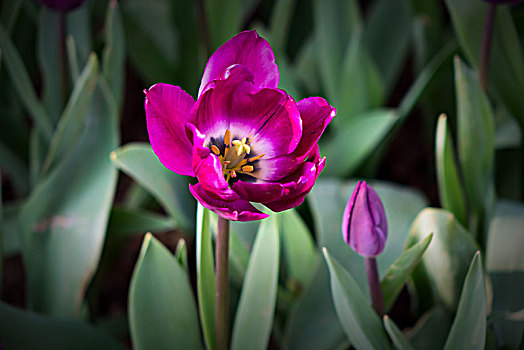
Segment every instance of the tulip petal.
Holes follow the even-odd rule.
[[[278,68],[275,62],[275,56],[268,42],[257,34],[256,31],[245,31],[236,35],[218,48],[210,58],[204,71],[198,95],[200,97],[208,87],[208,84],[221,76],[228,67],[237,64],[245,65],[254,75],[254,80],[255,86],[259,87],[276,88],[279,82],[279,75]]]
[[[155,84],[149,90],[145,91],[146,96],[145,105],[148,133],[152,147],[162,164],[172,171],[181,175],[191,176],[195,176],[192,166],[192,146],[190,140],[186,137],[185,128],[186,122],[191,122],[193,117],[191,111],[195,103],[192,97],[179,87],[167,84]]]
[[[199,184],[189,186],[190,191],[197,200],[205,207],[226,219],[234,221],[251,221],[263,219],[270,215],[261,212],[248,202],[248,201],[240,199],[232,201],[226,201],[209,196],[207,192],[202,188],[203,187]]]

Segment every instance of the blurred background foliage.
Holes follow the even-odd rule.
[[[205,297],[214,278],[212,253],[215,215],[198,208],[188,189],[188,179],[169,172],[159,162],[148,144],[142,90],[158,82],[178,85],[195,97],[207,58],[221,44],[243,29],[254,29],[272,45],[280,72],[280,87],[297,99],[316,95],[325,97],[339,112],[321,141],[321,153],[327,157],[327,166],[304,206],[275,216],[260,226],[261,237],[258,223],[232,223],[231,252],[232,316],[257,312],[256,306],[275,307],[275,316],[260,322],[269,332],[260,338],[249,338],[249,325],[232,324],[234,344],[252,341],[260,348],[345,349],[353,341],[331,302],[329,269],[343,275],[337,261],[349,272],[367,299],[363,260],[344,245],[339,231],[343,209],[357,178],[371,179],[386,207],[391,229],[385,252],[377,259],[381,276],[395,276],[387,292],[390,320],[383,321],[394,345],[409,341],[416,349],[460,348],[460,339],[486,338],[486,348],[522,348],[524,327],[522,291],[524,287],[524,203],[524,147],[522,142],[524,129],[524,5],[497,6],[486,90],[479,84],[478,71],[484,21],[489,5],[479,0],[197,0],[89,0],[71,12],[59,14],[32,0],[1,0],[0,19],[0,127],[2,300],[0,304],[0,341],[7,349],[46,348],[123,348],[132,341],[139,348],[160,348],[163,341],[185,341],[186,347],[213,346],[213,327]],[[180,309],[201,327],[203,335],[170,333],[170,339],[159,339],[145,319],[173,325],[180,320],[157,317],[155,312],[169,307]],[[485,311],[469,319],[461,309],[461,293],[474,293],[473,284],[487,286],[484,298],[473,298],[471,309]],[[241,295],[261,286],[256,276],[264,274],[278,282],[254,297],[258,304],[246,305]],[[143,233],[154,232],[156,238],[147,235],[137,263]],[[321,247],[326,247],[329,266],[322,260]],[[197,289],[199,305],[195,306],[191,291]],[[163,293],[179,283],[177,291]]]

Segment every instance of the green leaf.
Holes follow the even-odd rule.
[[[142,234],[145,232],[163,232],[172,230],[176,228],[174,220],[169,217],[145,210],[122,207],[113,207],[111,213],[106,234],[111,237],[125,237],[131,234]]]
[[[340,347],[347,343],[344,333],[340,326],[331,298],[331,292],[329,286],[329,273],[325,263],[321,263],[314,274],[313,280],[295,309],[290,316],[286,327],[285,346],[290,349],[331,349]],[[326,247],[335,258],[348,268],[352,276],[361,288],[363,294],[367,295],[367,280],[363,259],[349,248],[342,238],[341,225],[344,208],[356,184],[356,181],[343,182],[339,180],[318,180],[312,191],[308,196],[313,214],[317,236],[317,244],[322,247]],[[385,183],[373,182],[373,186],[383,201],[388,219],[389,235],[384,251],[377,259],[379,273],[382,277],[391,264],[403,253],[410,226],[416,216],[426,203],[424,197],[419,193],[408,188]],[[319,334],[318,329],[324,330]]]
[[[68,155],[74,147],[79,138],[83,130],[90,106],[97,79],[98,71],[98,61],[96,55],[92,53],[77,82],[62,115],[50,144],[48,153],[43,166],[42,173],[46,173],[54,167]]]
[[[177,260],[180,265],[186,272],[187,275],[188,273],[188,268],[187,245],[185,240],[181,238],[178,242],[176,246],[175,252],[175,256]]]
[[[120,3],[122,12],[122,16],[126,38],[133,38],[126,43],[127,52],[130,60],[137,71],[147,84],[150,84],[158,81],[169,82],[176,82],[176,77],[173,62],[177,62],[176,41],[176,34],[171,16],[171,2],[166,0],[153,1],[145,0],[129,0]]]
[[[407,55],[413,23],[410,5],[407,0],[382,0],[374,3],[372,7],[363,32],[363,42],[367,45],[371,57],[376,63],[378,69],[381,74],[387,92],[391,91],[400,73]]]
[[[348,50],[342,63],[340,86],[337,100],[332,102],[337,102],[337,117],[335,121],[338,125],[371,108],[378,107],[384,103],[385,94],[383,81],[373,61],[365,49],[359,31],[352,36]]]
[[[2,235],[0,245],[2,248],[1,255],[5,258],[21,252],[21,233],[18,221],[19,214],[23,203],[10,203],[3,203],[2,216],[2,224],[0,227]]]
[[[242,19],[242,0],[204,0],[205,9],[211,42],[211,49],[213,51],[240,31]]]
[[[447,117],[443,113],[438,120],[435,141],[435,149],[437,176],[440,202],[443,208],[448,210],[454,214],[462,225],[466,226],[468,222],[466,207],[466,200],[465,193],[462,187],[455,157],[455,151],[452,138],[447,123]]]
[[[522,248],[524,245],[524,236],[521,231],[524,226],[524,205],[520,203],[506,200],[498,201],[489,231],[486,263],[488,271],[505,272],[520,271],[524,271],[524,257],[522,253]]]
[[[477,252],[472,261],[468,272],[465,279],[455,319],[452,326],[447,340],[444,349],[483,349],[485,344],[486,336],[486,297],[484,275],[480,259],[480,252]]]
[[[414,345],[415,349],[422,350],[441,350],[443,347],[451,327],[451,323],[447,314],[443,310],[435,308],[429,311],[420,318],[412,329],[408,333],[410,343]]]
[[[457,106],[457,127],[459,159],[463,173],[466,190],[470,205],[480,220],[488,213],[493,189],[494,135],[494,120],[489,102],[482,90],[474,73],[456,57],[455,62],[455,79]]]
[[[428,235],[428,233],[433,232],[433,242],[427,249],[422,258],[422,263],[427,273],[429,281],[435,294],[439,297],[447,308],[453,311],[457,307],[463,279],[466,274],[469,262],[478,248],[470,233],[457,221],[454,215],[445,210],[432,208],[425,208],[417,217],[413,223],[410,234],[414,239],[419,240]]]
[[[54,315],[79,317],[84,294],[97,268],[104,241],[107,224],[116,186],[117,172],[109,160],[109,154],[118,144],[118,135],[116,111],[113,101],[101,80],[96,89],[88,114],[87,126],[74,147],[65,159],[52,170],[36,187],[24,205],[19,216],[19,222],[23,235],[23,258],[27,270],[29,304],[32,309]]]
[[[349,120],[341,126],[333,138],[324,143],[321,148],[328,160],[326,163],[325,174],[332,176],[343,176],[354,173],[358,168],[372,153],[391,129],[398,119],[397,115],[394,110],[379,109],[365,112]],[[341,150],[351,150],[351,152],[344,152],[343,161],[332,161],[340,158]]]
[[[27,169],[25,164],[23,160],[19,158],[16,154],[3,143],[0,140],[0,162],[2,165],[2,169],[9,177],[17,191],[22,194],[26,193],[28,189],[28,184],[29,182]]]
[[[349,341],[356,349],[391,349],[389,341],[375,312],[362,294],[360,289],[355,281],[351,276],[336,259],[331,256],[325,247],[323,252],[330,271],[332,297],[338,317]]]
[[[215,314],[215,300],[216,280],[214,268],[214,259],[212,241],[210,229],[210,211],[198,203],[197,214],[196,246],[197,289],[199,305],[199,312],[205,341],[207,349],[214,350],[216,345]]]
[[[404,120],[411,112],[421,97],[442,67],[443,67],[448,60],[457,50],[457,45],[455,41],[450,41],[438,52],[417,76],[416,79],[412,84],[402,99],[398,107],[398,113],[401,120]]]
[[[266,349],[269,342],[276,302],[279,270],[279,257],[280,253],[278,224],[276,216],[271,216],[261,223],[249,261],[235,318],[230,349]]]
[[[202,349],[196,306],[188,279],[185,271],[170,252],[150,234],[146,234],[132,278],[129,293],[129,319],[132,341],[135,349]]]
[[[165,168],[160,162],[149,145],[136,143],[132,143],[118,149],[111,153],[111,159],[116,167],[117,167],[135,180],[156,199],[176,222],[178,226],[186,230],[190,233],[194,224],[195,210],[195,202],[188,189],[188,180],[184,177],[176,174]]]
[[[36,94],[27,71],[21,58],[10,38],[2,25],[0,25],[0,47],[2,56],[5,60],[7,71],[10,77],[11,82],[25,108],[33,120],[37,128],[46,139],[50,141],[53,131],[53,126],[50,118]]]
[[[103,61],[102,72],[112,91],[117,107],[121,106],[122,98],[122,92],[124,84],[125,54],[125,41],[123,25],[117,1],[110,1],[107,9],[105,25],[105,45],[103,55]]]
[[[54,317],[49,317],[16,308],[0,301],[0,332],[2,335],[2,345],[7,349],[19,350],[32,349],[52,350],[59,349],[76,349],[80,350],[99,349],[106,349],[123,350],[125,347],[108,335],[81,321]]]
[[[343,59],[347,45],[352,34],[360,29],[361,25],[360,11],[358,2],[353,0],[340,1],[336,0],[315,0],[313,3],[313,12],[316,37],[318,41],[318,63],[325,92],[328,98],[334,105],[338,105],[338,97],[341,78],[340,76]]]
[[[413,350],[413,347],[405,337],[401,330],[397,327],[395,323],[386,315],[383,319],[383,323],[386,330],[389,336],[393,342],[394,347],[399,350]]]
[[[281,235],[283,247],[284,259],[289,275],[294,281],[299,283],[302,288],[308,285],[313,276],[318,258],[314,243],[311,235],[307,227],[295,210],[289,210],[284,212],[277,214],[281,225]]]
[[[66,22],[67,34],[72,36],[76,44],[79,57],[80,66],[83,66],[87,60],[89,55],[92,50],[92,42],[91,33],[90,16],[87,2],[85,2],[76,9],[67,13],[65,17]]]
[[[490,52],[490,63],[488,79],[488,84],[507,106],[511,112],[519,121],[522,133],[524,125],[524,104],[522,97],[524,90],[524,68],[522,64],[524,60],[521,48],[520,40],[508,8],[498,5],[494,21],[492,39],[492,46]],[[453,26],[461,47],[472,66],[478,69],[481,44],[486,13],[489,4],[464,0],[446,0],[445,2],[452,19]]]
[[[62,93],[65,91],[62,85],[65,81],[63,75],[66,71],[61,72],[61,62],[65,63],[61,56],[60,39],[60,14],[54,11],[48,9],[42,5],[40,16],[38,46],[39,44],[39,59],[44,83],[43,90],[43,102],[49,115],[54,122],[59,119],[62,109],[63,98]]]
[[[429,234],[426,238],[408,249],[391,265],[381,281],[381,288],[383,293],[386,310],[390,309],[394,303],[403,286],[408,280],[412,271],[419,262],[430,243],[433,235]]]
[[[71,76],[72,83],[76,83],[80,75],[78,61],[78,57],[77,53],[76,44],[73,37],[69,35],[66,39],[66,45],[68,60],[69,68]]]
[[[296,0],[278,0],[273,7],[270,20],[271,42],[272,49],[276,52],[284,51],[287,43],[291,22],[296,5]]]

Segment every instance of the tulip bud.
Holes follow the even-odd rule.
[[[346,206],[343,218],[342,227],[342,233],[344,241],[356,252],[360,255],[366,257],[373,257],[378,255],[383,251],[387,235],[387,220],[384,207],[377,193],[363,181],[359,181],[352,194]]]

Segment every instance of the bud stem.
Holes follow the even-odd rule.
[[[228,306],[229,306],[228,273],[229,238],[229,228],[230,224],[229,220],[223,218],[218,215],[217,222],[216,260],[216,282],[215,305],[215,321],[217,348],[219,350],[228,350],[229,335]]]
[[[368,280],[370,293],[372,301],[373,308],[381,319],[385,314],[385,309],[383,296],[380,284],[378,270],[376,261],[375,257],[366,257],[365,260],[366,269]]]

